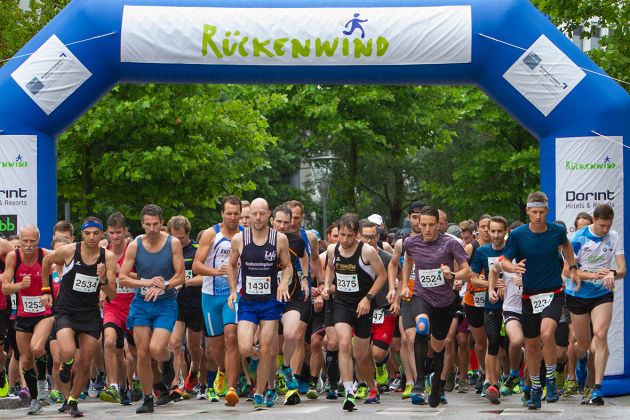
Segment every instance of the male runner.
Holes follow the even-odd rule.
[[[221,208],[222,222],[216,224],[203,232],[193,265],[194,273],[204,276],[201,297],[203,317],[206,328],[206,338],[205,347],[207,360],[214,359],[217,364],[224,368],[229,389],[225,395],[225,404],[232,407],[240,401],[235,390],[238,378],[240,358],[237,339],[237,302],[234,308],[229,306],[228,299],[231,290],[227,275],[232,238],[243,229],[238,225],[241,218],[241,200],[235,196],[227,196],[222,199]],[[209,379],[213,386],[208,392],[208,397],[211,402],[219,401],[216,388],[220,387],[220,382],[227,382],[218,375],[225,375],[219,369],[219,373],[211,372],[216,377]],[[218,392],[223,393],[219,388]]]
[[[353,357],[358,363],[368,357],[372,323],[372,302],[375,296],[385,284],[387,277],[383,264],[376,250],[358,240],[359,228],[359,220],[356,214],[345,214],[339,221],[339,243],[328,247],[328,262],[326,281],[322,294],[326,300],[330,294],[333,277],[337,280],[334,295],[334,321],[339,343],[339,365],[346,396],[343,406],[343,410],[354,411],[356,404],[352,388],[353,382]],[[360,380],[367,381],[373,378],[373,369],[360,363],[357,366],[357,376]],[[380,396],[376,394],[365,400],[366,404],[379,402]]]
[[[577,350],[578,362],[576,372],[577,382],[583,386],[587,375],[586,368],[589,349],[595,348],[595,386],[588,404],[595,405],[604,405],[601,386],[609,354],[607,336],[611,321],[614,296],[615,280],[624,278],[626,270],[623,242],[616,231],[611,229],[615,213],[610,205],[602,204],[595,208],[593,214],[593,223],[577,231],[571,241],[578,266],[578,274],[582,280],[582,286],[577,291],[571,282],[566,283],[567,306],[570,311],[574,331],[577,341]],[[591,338],[591,322],[593,334]]]
[[[551,403],[559,400],[555,379],[556,363],[556,354],[555,331],[563,310],[564,298],[562,270],[558,263],[558,248],[562,246],[562,253],[570,270],[571,282],[577,282],[576,290],[579,290],[581,281],[577,273],[573,249],[566,236],[566,230],[561,226],[546,222],[545,218],[549,212],[547,195],[541,192],[534,192],[528,195],[526,211],[531,222],[514,230],[511,234],[504,251],[505,258],[502,262],[503,271],[519,273],[523,275],[522,318],[525,341],[525,351],[526,363],[532,383],[532,390],[528,408],[537,409],[541,408],[542,392],[539,375],[541,358],[541,347],[546,366],[546,401]],[[513,258],[519,263],[513,265]]]
[[[453,289],[454,283],[470,277],[470,272],[465,251],[456,240],[438,233],[439,214],[437,209],[427,206],[420,211],[420,226],[421,234],[408,238],[404,243],[406,252],[403,269],[403,278],[410,278],[412,267],[415,263],[414,296],[412,300],[413,313],[416,324],[416,332],[414,347],[417,375],[417,381],[423,388],[425,375],[425,360],[428,348],[429,335],[431,335],[431,346],[434,352],[433,358],[434,372],[431,382],[431,392],[427,400],[432,407],[436,407],[440,402],[441,386],[441,376],[444,358],[444,341],[451,325],[454,309],[453,305],[454,299]],[[417,395],[418,403],[423,404],[424,393]],[[451,271],[454,263],[458,264],[460,270],[456,272]]]
[[[2,291],[6,295],[17,293],[17,317],[15,323],[17,345],[20,355],[19,361],[31,398],[28,414],[37,414],[42,411],[42,401],[47,398],[47,384],[46,380],[47,368],[47,360],[45,348],[54,321],[50,307],[43,306],[40,301],[43,292],[50,292],[50,288],[44,287],[42,276],[43,263],[46,253],[43,249],[38,247],[40,236],[40,232],[36,226],[28,224],[21,227],[19,234],[20,244],[18,249],[7,254],[3,276]],[[47,286],[48,277],[44,285]]]
[[[235,235],[232,240],[227,272],[230,288],[228,304],[231,309],[235,307],[237,300],[237,266],[240,260],[241,296],[238,306],[238,345],[242,356],[258,358],[256,393],[254,395],[254,409],[259,410],[274,406],[277,396],[271,388],[263,395],[275,362],[278,331],[278,321],[282,315],[282,302],[289,299],[288,287],[293,274],[289,252],[289,245],[286,235],[279,233],[268,226],[270,213],[267,201],[262,198],[257,198],[251,202],[251,218],[250,227],[243,232]],[[277,282],[278,268],[282,268],[282,280]],[[259,348],[254,348],[257,330]]]
[[[163,216],[161,208],[153,204],[145,205],[141,212],[141,221],[145,234],[139,236],[128,246],[120,276],[121,286],[136,288],[136,293],[130,307],[127,327],[133,330],[133,335],[137,350],[137,372],[140,377],[144,401],[136,410],[138,414],[154,412],[153,392],[154,376],[151,364],[152,359],[162,364],[162,380],[160,386],[160,398],[157,404],[165,404],[169,402],[168,388],[172,382],[174,374],[173,361],[173,353],[169,351],[167,346],[177,318],[176,288],[184,282],[185,273],[182,247],[179,240],[161,231]],[[135,267],[137,280],[131,276],[131,272]]]
[[[241,200],[241,211],[240,215],[239,224],[245,228],[249,227],[250,223],[250,202],[246,200]]]
[[[63,265],[64,269],[58,296],[54,309],[56,334],[61,360],[60,381],[66,384],[70,382],[71,372],[73,377],[72,388],[65,404],[70,415],[74,417],[82,417],[82,413],[78,408],[78,400],[87,378],[94,353],[101,335],[102,321],[100,316],[99,297],[101,289],[111,301],[116,297],[116,258],[113,253],[100,247],[99,243],[104,233],[102,222],[94,217],[88,217],[83,222],[81,228],[83,240],[77,243],[65,245],[46,255],[42,263],[42,288],[41,305],[50,309],[52,301],[49,279],[52,264]],[[78,357],[74,361],[78,343]]]

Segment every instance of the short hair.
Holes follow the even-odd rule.
[[[103,225],[102,221],[98,218],[94,216],[89,216],[84,219],[81,224],[83,224],[82,225],[86,223],[93,222],[100,224],[101,226]]]
[[[74,234],[74,228],[72,224],[69,221],[65,220],[61,220],[56,223],[53,228],[53,237],[55,232],[70,232],[71,236],[75,235]]]
[[[284,203],[284,204],[292,209],[296,207],[299,207],[301,210],[303,215],[304,213],[304,207],[303,203],[297,200],[290,200]]]
[[[239,210],[242,210],[243,205],[239,197],[238,197],[234,195],[228,195],[223,198],[221,202],[221,211],[225,211],[225,205],[229,203],[230,204],[239,206]]]
[[[490,217],[490,222],[501,223],[504,225],[504,229],[507,230],[508,228],[508,222],[506,218],[502,216],[492,216],[494,217]],[[479,219],[482,220],[482,218]]]
[[[61,236],[53,239],[51,243],[51,249],[55,249],[54,248],[57,243],[69,244],[71,243],[69,239],[65,237]]]
[[[36,232],[37,233],[37,237],[40,238],[41,237],[40,232],[37,226],[33,224],[24,224],[19,230],[19,236],[20,240],[23,233],[24,230],[32,230]]]
[[[527,199],[527,203],[536,202],[548,203],[548,198],[547,196],[544,192],[538,191],[529,194]]]
[[[464,220],[459,223],[459,227],[462,232],[467,232],[471,233],[474,232],[475,228],[475,224],[472,221],[468,220]]]
[[[480,223],[482,219],[483,220],[488,219],[492,219],[492,216],[488,214],[483,214],[478,218],[477,223]]]
[[[191,224],[188,218],[182,215],[178,215],[171,217],[167,223],[167,230],[170,235],[172,229],[185,229],[186,234],[190,234],[191,230]]]
[[[15,234],[11,235],[9,235],[7,239],[7,241],[19,240],[19,235]]]
[[[521,221],[520,220],[516,220],[511,223],[509,227],[510,231],[511,231],[525,224]]]
[[[589,221],[592,225],[593,220],[592,216],[589,213],[585,212],[581,212],[579,213],[578,213],[574,221],[574,228],[578,229],[577,228],[578,220],[583,219],[589,220]]]
[[[424,206],[420,211],[420,215],[426,215],[430,216],[435,217],[436,221],[439,221],[439,212],[437,208],[430,206]]]
[[[141,222],[142,222],[145,215],[153,216],[157,216],[160,220],[163,220],[163,212],[161,208],[157,205],[155,204],[148,204],[143,207],[143,208],[141,212]]]
[[[593,218],[595,219],[612,220],[614,217],[614,211],[612,207],[608,204],[600,204],[594,209],[593,214]]]
[[[288,206],[283,204],[281,205],[280,205],[275,208],[274,209],[272,213],[272,217],[275,219],[277,213],[280,212],[287,214],[288,214],[290,219],[292,218],[292,209]]]
[[[359,218],[357,214],[351,213],[345,213],[339,220],[339,228],[345,228],[356,233],[360,232],[359,231]]]
[[[122,213],[118,212],[115,212],[109,216],[107,220],[107,225],[108,227],[117,228],[125,228],[126,226],[126,220]]]
[[[243,208],[250,207],[250,203],[251,204],[248,200],[241,200],[241,211],[242,209]]]
[[[362,232],[364,228],[370,228],[374,227],[377,228],[377,234],[379,225],[367,219],[362,219],[359,224],[361,232]]]
[[[338,229],[339,227],[338,222],[335,221],[328,226],[326,230],[326,236],[327,236],[331,235],[333,230],[336,228]]]

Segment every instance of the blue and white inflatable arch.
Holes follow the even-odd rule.
[[[551,197],[551,216],[571,224],[578,211],[588,211],[600,202],[612,202],[617,214],[615,228],[623,234],[630,226],[625,220],[625,143],[630,135],[630,96],[615,82],[609,78],[526,0],[110,0],[102,2],[75,0],[0,69],[0,233],[9,233],[25,223],[36,223],[41,227],[45,244],[56,218],[56,137],[118,82],[197,83],[442,84],[474,84],[481,88],[540,140],[542,189]],[[630,302],[630,289],[619,282],[616,295],[614,325],[610,333],[611,353],[604,389],[607,395],[630,393],[630,330],[622,326],[630,317],[630,310],[624,311],[624,301]]]

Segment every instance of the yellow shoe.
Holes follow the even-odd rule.
[[[3,398],[8,396],[9,392],[9,385],[7,377],[7,373],[4,369],[0,374],[0,398]]]
[[[213,384],[213,387],[219,397],[225,397],[227,392],[227,385],[225,375],[222,371],[218,370],[216,377]]]
[[[230,387],[225,397],[225,405],[230,407],[234,407],[239,402],[239,398],[234,388]]]
[[[413,393],[412,392],[413,385],[411,383],[407,383],[405,387],[405,389],[401,396],[402,399],[407,399],[411,398]]]

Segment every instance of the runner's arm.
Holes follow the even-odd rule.
[[[172,255],[173,266],[175,273],[171,279],[169,279],[169,284],[164,287],[165,290],[175,288],[183,284],[185,280],[185,266],[182,247],[180,242],[177,238],[172,238],[171,244],[173,256]]]
[[[107,284],[101,286],[101,290],[105,293],[107,297],[110,301],[115,299],[117,292],[116,277],[116,273],[117,261],[115,255],[111,251],[107,250],[105,255],[106,259],[105,264],[106,271],[105,275],[107,279]]]
[[[5,269],[2,275],[2,291],[4,295],[10,295],[18,292],[23,287],[19,284],[13,283],[13,278],[15,274],[16,257],[14,253],[18,251],[13,251],[8,254],[5,261]]]
[[[229,261],[227,268],[227,278],[229,283],[230,289],[231,294],[237,294],[237,272],[236,270],[241,253],[242,241],[243,243],[242,233],[237,233],[233,238],[231,242],[231,247]]]
[[[199,246],[195,255],[192,268],[193,272],[197,275],[206,276],[212,276],[217,275],[217,270],[206,266],[205,264],[211,249],[216,237],[215,229],[211,227],[204,231],[200,239]],[[189,280],[185,285],[199,285],[202,283],[196,284],[190,284]]]
[[[616,272],[615,279],[621,279],[625,277],[626,271],[626,263],[624,254],[619,254],[621,255],[616,255],[615,259],[617,268],[615,270]]]
[[[316,279],[320,279],[324,278],[324,271],[321,264],[321,261],[317,258],[318,254],[318,243],[317,236],[311,232],[307,232],[308,239],[311,250],[310,267],[311,277]],[[306,265],[302,265],[302,267],[306,267]]]
[[[119,283],[121,287],[136,288],[142,288],[147,284],[143,280],[137,279],[137,273],[134,279],[131,275],[131,272],[134,266],[136,261],[137,245],[137,241],[135,240],[129,244],[125,254],[125,258],[120,270],[119,279]]]

